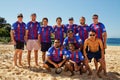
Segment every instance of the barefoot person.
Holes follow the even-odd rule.
[[[46,55],[46,60],[44,66],[47,70],[50,70],[51,66],[53,68],[57,68],[55,69],[62,67],[64,64],[66,60],[66,53],[64,52],[67,52],[63,49],[61,49],[61,44],[59,39],[55,39],[54,41],[54,45],[51,47],[49,49]]]
[[[17,17],[18,20],[12,25],[11,30],[11,39],[15,47],[14,61],[14,65],[17,66],[17,58],[19,61],[19,65],[22,66],[22,62],[21,64],[22,58],[22,53],[24,49],[24,43],[25,29],[26,25],[23,21],[23,15],[21,14],[20,13]]]
[[[28,61],[28,67],[32,66],[30,64],[31,56],[31,52],[34,48],[35,63],[35,66],[38,66],[38,51],[40,47],[40,43],[38,41],[38,29],[40,28],[40,24],[36,21],[36,14],[35,13],[31,14],[31,20],[32,21],[28,22],[26,29],[26,37],[25,35],[26,40],[28,53],[27,57]]]
[[[84,54],[86,62],[87,64],[89,60],[91,63],[92,58],[96,59],[96,61],[100,63],[100,66],[97,72],[98,77],[102,77],[100,75],[100,73],[104,67],[103,64],[104,66],[103,62],[104,56],[104,51],[103,44],[101,40],[102,39],[96,38],[96,32],[93,30],[91,30],[89,34],[89,38],[85,40],[84,47]]]
[[[93,22],[90,26],[91,30],[95,30],[96,32],[96,37],[102,40],[104,51],[105,51],[105,50],[107,47],[106,42],[107,38],[107,34],[104,24],[98,21],[98,15],[96,14],[94,14],[92,18],[93,20]],[[105,57],[104,60],[104,74],[106,74],[106,68]],[[94,60],[95,64],[96,70],[98,69],[98,65],[96,61],[97,60]],[[104,52],[104,53],[105,53],[105,52]]]
[[[38,34],[39,34],[38,37],[41,44],[42,58],[43,63],[45,61],[45,57],[46,51],[49,51],[47,50],[51,47],[52,41],[51,40],[51,36],[53,32],[53,28],[52,27],[48,25],[48,18],[43,18],[42,21],[43,24],[41,28],[39,29]]]
[[[67,67],[69,71],[70,69],[71,74],[72,72],[71,76],[75,74],[74,73],[73,71],[80,71],[81,68],[82,68],[82,64],[84,59],[84,57],[80,51],[79,50],[75,50],[75,44],[73,43],[69,43],[69,50],[67,54],[67,58],[69,58],[69,60],[70,61],[66,62],[66,69]],[[80,73],[81,73],[82,72],[80,72]]]
[[[61,25],[62,21],[62,18],[61,17],[57,17],[56,20],[57,25],[53,26],[54,31],[55,39],[60,39],[61,44],[63,44],[64,38],[66,35],[66,28],[62,23]]]

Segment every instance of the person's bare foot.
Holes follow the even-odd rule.
[[[20,62],[19,67],[23,67],[23,63],[22,65]]]
[[[99,78],[103,78],[102,77],[98,72],[97,75]]]

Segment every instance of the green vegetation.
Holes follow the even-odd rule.
[[[7,43],[10,41],[10,31],[11,25],[9,23],[5,23],[7,22],[5,19],[5,18],[0,17],[0,42]]]

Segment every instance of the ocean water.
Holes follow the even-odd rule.
[[[120,38],[108,38],[107,41],[107,45],[110,46],[120,46]]]

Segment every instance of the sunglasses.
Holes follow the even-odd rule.
[[[59,42],[53,42],[56,43],[61,43]]]
[[[94,19],[99,19],[97,18],[91,18]]]
[[[90,36],[95,36],[95,34],[90,34]]]

